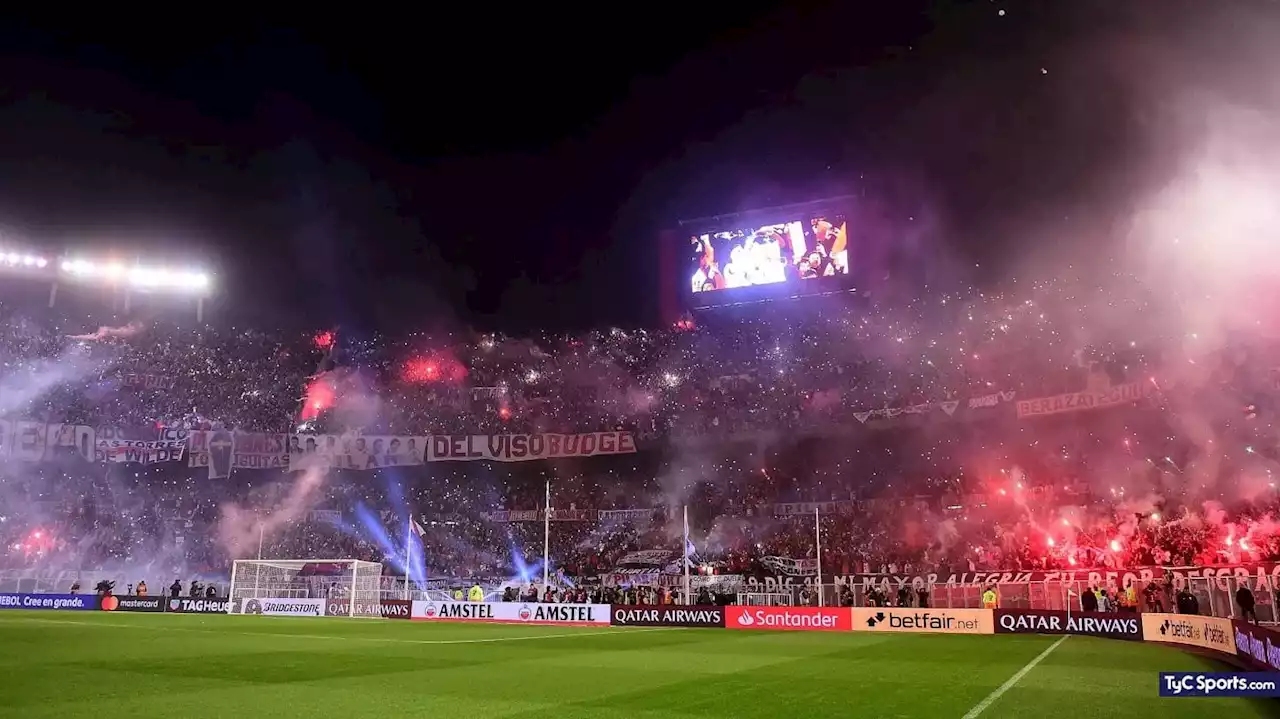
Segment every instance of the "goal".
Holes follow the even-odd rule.
[[[236,560],[232,568],[229,601],[232,613],[272,613],[337,616],[381,616],[381,585],[383,566],[379,563],[359,560],[340,559],[336,560]],[[294,600],[275,603],[264,603],[266,600]],[[271,607],[279,607],[279,611],[272,611]]]

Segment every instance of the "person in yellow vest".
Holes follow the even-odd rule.
[[[1133,584],[1132,580],[1128,581],[1125,591],[1127,601],[1126,602],[1127,611],[1136,613],[1138,609],[1137,589]]]
[[[143,597],[147,596],[148,589],[145,580],[138,582],[137,591],[137,596]]]
[[[983,607],[987,609],[996,609],[998,604],[998,597],[994,587],[990,585],[982,595]]]
[[[468,592],[470,602],[484,602],[484,591],[479,585],[474,585]]]
[[[454,590],[453,597],[455,601],[463,601],[464,597],[463,592],[460,588]]]

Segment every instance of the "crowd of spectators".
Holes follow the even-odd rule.
[[[1262,561],[1278,558],[1268,398],[1274,387],[1267,345],[1236,339],[1195,357],[1209,366],[1207,383],[1164,385],[1166,373],[1185,359],[1153,308],[1148,321],[1141,287],[1118,299],[1113,283],[1103,296],[1075,286],[1037,285],[1029,295],[947,294],[886,308],[867,301],[786,306],[685,320],[670,328],[597,331],[573,336],[364,336],[338,327],[291,335],[247,328],[179,326],[158,320],[98,328],[0,304],[0,416],[96,426],[169,426],[275,432],[340,431],[426,435],[632,429],[642,441],[637,455],[507,464],[456,463],[330,474],[302,509],[283,510],[278,498],[293,476],[257,469],[217,481],[181,462],[145,466],[93,465],[75,457],[0,465],[0,562],[5,568],[145,566],[159,575],[225,576],[235,556],[354,558],[385,562],[395,572],[411,513],[422,525],[425,562],[430,576],[524,576],[542,560],[542,523],[494,521],[492,511],[540,508],[546,481],[552,482],[554,507],[655,510],[645,522],[554,521],[549,552],[556,570],[569,577],[602,576],[629,551],[660,548],[682,553],[681,508],[688,506],[698,572],[768,573],[763,557],[813,558],[813,517],[776,504],[821,501],[824,575],[919,569],[1051,568]],[[1006,412],[921,423],[867,423],[865,412],[991,395],[1038,397],[1140,380],[1152,386],[1148,398],[1119,408],[1028,419]],[[257,509],[264,518],[261,548],[229,544],[221,527],[227,506]],[[1128,308],[1130,322],[1107,322],[1118,303]],[[326,383],[325,400],[311,404],[316,382]]]

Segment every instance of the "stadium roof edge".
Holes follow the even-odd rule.
[[[722,213],[695,218],[677,220],[677,225],[681,227],[693,224],[702,224],[714,221],[718,222],[736,217],[789,210],[801,210],[807,208],[818,207],[832,203],[854,199],[859,196],[855,194],[847,194],[803,202],[785,204],[726,213]]]

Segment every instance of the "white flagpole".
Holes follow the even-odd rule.
[[[264,530],[264,525],[259,516],[259,537],[257,557],[258,560],[262,560],[263,556]]]
[[[820,520],[818,507],[815,507],[815,536],[816,558],[816,581],[818,596],[818,603],[820,607],[824,605],[824,601],[822,583],[822,572],[821,568],[822,552],[820,533]]]
[[[544,542],[543,565],[543,592],[545,593],[549,586],[549,538],[550,516],[551,511],[550,502],[550,484],[548,479],[546,485],[544,527]]]
[[[688,508],[686,503],[683,508],[683,521],[684,525],[683,538],[684,574],[684,604],[688,605],[692,604],[690,595],[691,583],[690,574],[689,545],[689,537]]]
[[[411,513],[406,528],[406,550],[404,599],[409,600],[411,566],[411,555],[413,531],[413,521]]]

